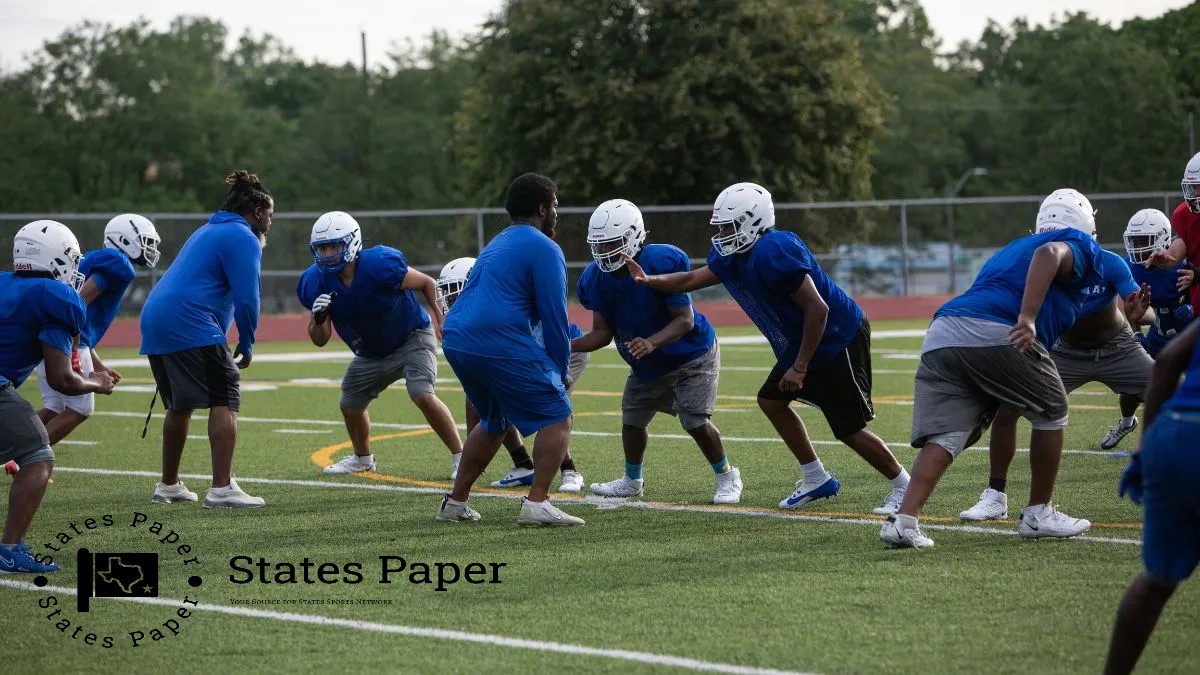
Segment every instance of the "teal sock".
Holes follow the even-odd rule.
[[[625,476],[630,479],[637,480],[642,478],[642,464],[632,464],[628,462],[625,462]]]
[[[710,463],[714,471],[714,473],[720,475],[728,472],[731,468],[727,455],[717,462]]]

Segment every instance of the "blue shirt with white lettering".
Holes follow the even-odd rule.
[[[986,262],[967,291],[943,304],[934,317],[959,316],[981,319],[1013,327],[1018,319],[1029,268],[1036,250],[1047,243],[1060,242],[1070,247],[1073,258],[1073,269],[1068,279],[1052,281],[1035,322],[1037,338],[1047,349],[1052,348],[1057,338],[1081,316],[1084,303],[1090,293],[1095,294],[1105,287],[1103,251],[1091,236],[1074,229],[1060,229],[1020,238],[1001,249]]]

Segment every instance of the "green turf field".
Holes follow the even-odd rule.
[[[205,510],[195,505],[156,505],[148,502],[159,470],[161,417],[139,438],[152,387],[148,366],[123,366],[119,393],[98,400],[98,414],[57,449],[58,469],[27,541],[38,552],[53,544],[65,568],[36,589],[27,574],[0,579],[0,641],[8,672],[165,671],[187,667],[260,672],[663,672],[685,668],[731,672],[1099,672],[1118,598],[1139,568],[1140,508],[1116,498],[1116,484],[1126,460],[1098,450],[1098,441],[1116,418],[1116,397],[1091,384],[1075,396],[1057,495],[1062,511],[1097,522],[1088,539],[1033,542],[1018,540],[1012,520],[969,529],[958,524],[957,513],[973,504],[986,484],[986,452],[970,451],[958,460],[927,507],[924,526],[938,546],[924,551],[887,549],[878,539],[879,518],[869,514],[889,490],[885,481],[831,437],[820,415],[808,408],[801,412],[826,466],[842,481],[841,497],[794,514],[775,508],[800,477],[799,467],[756,408],[753,397],[773,358],[765,344],[723,345],[720,401],[714,420],[746,485],[741,508],[712,508],[713,476],[707,463],[671,417],[661,416],[652,424],[644,501],[609,509],[563,495],[556,503],[588,521],[582,528],[547,531],[517,527],[518,491],[479,490],[471,500],[484,519],[474,524],[441,524],[433,520],[451,463],[399,384],[372,405],[378,475],[324,476],[319,465],[347,451],[336,402],[344,360],[268,360],[269,354],[311,354],[310,344],[262,344],[246,378],[235,470],[243,489],[268,501],[261,511]],[[578,386],[572,451],[587,484],[620,476],[619,397],[627,371],[614,350],[597,352]],[[87,614],[76,611],[76,550],[159,553],[160,575],[157,605],[96,598]],[[910,468],[916,451],[906,446],[917,338],[875,338],[876,430]],[[1144,672],[1195,672],[1199,662],[1200,586],[1190,582],[1172,600],[1140,663]],[[455,563],[486,582],[475,563],[497,563],[498,583],[411,583],[422,564]],[[203,497],[210,465],[203,416],[196,416],[183,463],[186,483]],[[1020,454],[1009,479],[1010,516],[1024,504],[1028,482],[1027,455]],[[443,360],[439,393],[461,423],[464,398]],[[268,580],[250,582],[230,565],[239,556],[268,561]],[[404,557],[407,568],[381,585],[381,556]],[[326,568],[327,583],[303,583],[303,559]],[[299,584],[275,583],[276,562],[297,565]],[[361,583],[345,583],[341,567],[360,562]],[[502,450],[484,480],[501,477],[509,463]],[[876,324],[875,331],[923,326],[923,322]],[[101,351],[109,363],[133,351]],[[36,401],[36,381],[21,390]],[[721,330],[721,336],[752,334],[744,330]]]

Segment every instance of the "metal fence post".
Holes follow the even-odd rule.
[[[1169,198],[1170,199],[1169,195],[1164,194],[1163,199],[1163,203],[1164,207],[1163,209],[1163,213],[1170,217],[1171,214]]]
[[[908,234],[907,211],[907,204],[902,203],[900,206],[900,224],[901,254],[902,268],[901,272],[902,290],[902,295],[909,296],[909,253]]]
[[[476,218],[477,242],[477,251],[481,253],[485,246],[484,215],[482,211],[476,211]]]

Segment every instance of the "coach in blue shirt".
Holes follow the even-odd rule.
[[[261,258],[274,211],[273,197],[255,175],[240,169],[225,179],[230,188],[223,206],[185,242],[174,262],[148,296],[141,315],[142,354],[148,355],[155,380],[167,411],[163,426],[163,475],[151,498],[158,503],[195,502],[198,497],[179,482],[178,469],[192,413],[196,409],[210,409],[208,427],[213,463],[212,485],[204,502],[205,507],[262,507],[265,501],[242,492],[230,474],[236,440],[236,425],[240,402],[240,376],[237,369],[249,367],[259,315]],[[238,325],[237,349],[231,358],[225,337],[233,320]]]
[[[481,420],[466,440],[454,489],[443,500],[436,518],[440,521],[478,520],[481,516],[466,504],[472,486],[493,458],[509,426],[515,426],[523,436],[537,433],[534,449],[534,479],[517,521],[527,525],[581,525],[584,521],[554,508],[547,498],[551,482],[568,448],[572,409],[568,398],[570,347],[566,300],[566,267],[562,250],[552,239],[557,219],[557,187],[551,179],[531,172],[516,178],[508,190],[506,210],[514,221],[485,247],[478,257],[456,303],[445,319],[443,351]]]

